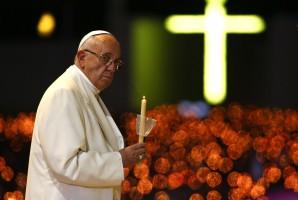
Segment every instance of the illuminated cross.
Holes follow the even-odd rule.
[[[208,103],[213,104],[217,104],[222,103],[225,99],[227,91],[227,81],[226,58],[226,37],[227,33],[258,33],[264,30],[265,24],[261,17],[254,15],[227,15],[224,4],[227,0],[206,0],[205,15],[173,15],[168,17],[165,22],[166,27],[170,32],[187,34],[194,33],[204,33],[204,96]]]

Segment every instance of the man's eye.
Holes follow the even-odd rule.
[[[103,56],[104,61],[107,62],[111,59],[110,58],[109,56]]]

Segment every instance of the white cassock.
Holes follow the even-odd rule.
[[[25,200],[120,200],[120,185],[124,177],[122,159],[118,150],[124,147],[123,137],[101,99],[96,98],[98,91],[76,65],[72,65],[47,89],[38,107],[32,139],[29,163],[26,193]]]

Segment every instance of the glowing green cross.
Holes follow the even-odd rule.
[[[225,99],[227,91],[226,52],[226,33],[257,33],[262,32],[265,28],[265,24],[261,17],[254,15],[227,15],[224,4],[227,0],[206,0],[205,15],[173,15],[168,17],[165,22],[166,27],[170,32],[187,34],[192,33],[204,33],[204,96],[207,102],[211,104],[217,104],[222,103]]]

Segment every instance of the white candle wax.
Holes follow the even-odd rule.
[[[140,120],[139,135],[139,143],[143,143],[145,131],[145,127],[146,111],[146,106],[147,102],[145,97],[144,95],[141,101],[141,109]]]

